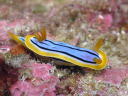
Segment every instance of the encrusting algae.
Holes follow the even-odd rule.
[[[118,1],[110,0],[69,0],[40,0],[31,2],[31,0],[17,0],[19,1],[11,0],[2,0],[0,8],[0,37],[0,70],[0,96],[15,96],[26,95],[30,95],[33,89],[34,95],[35,96],[43,95],[48,96],[80,96],[118,96],[128,96],[128,83],[127,79],[128,61],[128,32],[127,24],[128,25],[127,19],[128,7],[127,0],[116,0]],[[43,58],[24,47],[23,51],[21,46],[10,42],[10,38],[6,33],[11,32],[23,37],[29,34],[38,34],[40,27],[45,26],[47,30],[48,39],[58,41],[60,41],[83,48],[91,49],[95,44],[97,38],[104,38],[105,40],[103,47],[101,48],[107,55],[109,60],[108,67],[103,70],[93,70],[88,68],[75,66],[65,66],[61,63],[69,64],[66,62],[51,58]],[[19,91],[15,90],[19,88]],[[24,88],[26,90],[20,90]],[[39,92],[35,92],[36,89]],[[48,88],[45,90],[46,86]],[[64,66],[57,66],[62,65]]]

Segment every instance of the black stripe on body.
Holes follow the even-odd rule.
[[[58,52],[62,54],[65,54],[69,56],[79,60],[84,62],[89,63],[96,64],[96,62],[88,61],[75,56],[66,52],[54,50],[52,49],[45,48],[36,44],[36,43],[31,40],[32,43],[38,47],[42,49],[47,51],[48,50],[49,51]]]
[[[99,56],[97,54],[87,51],[81,49],[73,48],[68,46],[57,44],[51,41],[47,40],[44,41],[47,41],[55,45],[57,45],[65,47],[76,50],[86,52],[93,55],[97,56],[99,59]],[[41,43],[43,43],[42,41]]]
[[[72,49],[85,52],[89,53],[98,57],[99,58],[100,58],[97,54],[84,50],[71,47],[63,45],[57,44],[51,41],[46,39],[45,41],[47,41],[55,45],[66,47]],[[41,42],[39,42],[45,44],[47,43]],[[35,36],[34,38],[36,39]]]

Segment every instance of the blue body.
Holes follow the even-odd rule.
[[[92,64],[96,64],[97,63],[93,61],[95,57],[96,58],[100,58],[97,52],[94,51],[89,49],[77,47],[66,43],[53,41],[51,40],[47,40],[47,39],[43,41],[39,42],[36,38],[31,38],[31,43],[34,44],[35,47],[40,48],[38,49],[46,52],[48,52],[55,53],[65,55],[69,57],[80,61],[81,62]],[[23,37],[19,37],[19,39],[23,42],[25,42],[25,38]]]
[[[68,56],[69,57],[80,61],[83,62],[94,64],[95,64],[97,63],[93,61],[95,57],[96,58],[100,58],[97,52],[96,52],[92,50],[87,49],[74,46],[66,43],[53,41],[51,40],[46,40],[39,42],[36,38],[32,38],[31,41],[32,45],[33,44],[41,50],[44,51],[48,51],[54,53],[52,52]]]

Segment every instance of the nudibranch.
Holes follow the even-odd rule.
[[[39,55],[49,57],[55,58],[66,61],[79,66],[84,67],[93,68],[91,69],[99,70],[104,69],[106,66],[108,61],[107,58],[106,54],[102,51],[101,52],[100,48],[103,44],[103,39],[99,39],[95,46],[94,46],[92,50],[90,49],[82,48],[71,45],[66,43],[54,41],[46,39],[46,31],[44,28],[42,31],[37,33],[33,35],[28,35],[24,37],[16,35],[12,33],[9,33],[10,37],[19,43],[21,43],[21,44]]]

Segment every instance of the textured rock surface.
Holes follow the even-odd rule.
[[[31,96],[33,90],[37,89],[37,91],[33,91],[33,94],[39,95],[45,93],[46,96],[56,96],[78,96],[78,94],[82,96],[128,96],[128,77],[127,73],[128,61],[128,24],[128,0],[32,0],[0,0],[0,63],[0,95],[8,96],[10,94],[9,89],[10,89],[12,94],[21,95],[25,90],[25,96],[27,93]],[[61,41],[69,43],[78,46],[86,48],[92,48],[98,38],[105,38],[105,43],[102,49],[104,51],[107,53],[109,60],[108,69],[96,71],[86,68],[75,67],[57,66],[50,60],[46,61],[53,67],[54,66],[53,70],[50,69],[49,64],[46,68],[44,65],[45,60],[42,60],[42,57],[39,57],[31,52],[25,52],[29,50],[24,50],[16,43],[12,42],[7,34],[10,31],[18,35],[24,36],[28,34],[32,34],[41,30],[42,25],[46,27],[48,34],[48,38],[57,41]],[[61,81],[57,83],[53,80],[58,80],[58,77]],[[43,82],[42,79],[49,80],[51,79],[51,81]],[[48,91],[44,90],[44,86],[50,90]],[[22,89],[26,86],[28,89],[24,90]],[[50,87],[52,83],[50,82],[54,83],[52,88]],[[19,88],[22,90],[15,90],[15,88]],[[15,50],[19,48],[19,51]],[[49,70],[52,71],[49,74]],[[41,86],[42,90],[39,90]],[[39,64],[37,66],[34,64]]]

